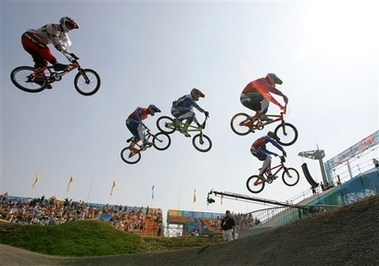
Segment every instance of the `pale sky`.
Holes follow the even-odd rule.
[[[1,1],[1,173],[0,192],[15,196],[69,198],[91,202],[162,208],[164,214],[170,209],[223,212],[227,209],[237,212],[248,212],[261,206],[228,199],[208,206],[205,200],[210,189],[225,191],[283,201],[309,190],[309,186],[301,171],[301,164],[306,161],[316,181],[322,182],[318,162],[299,157],[298,152],[319,149],[325,150],[326,161],[378,130],[378,24],[378,8],[370,1],[298,1],[294,2],[178,1],[118,1],[114,2],[72,1],[67,2]],[[262,163],[250,154],[250,145],[256,139],[274,128],[273,124],[259,132],[245,136],[235,136],[229,125],[231,117],[238,112],[253,113],[240,104],[239,97],[244,86],[251,80],[265,76],[269,72],[275,72],[284,82],[277,88],[289,97],[289,113],[285,119],[299,130],[299,140],[293,145],[286,148],[288,166],[297,168],[301,175],[300,183],[294,187],[288,187],[279,179],[256,195],[249,193],[245,186],[246,178],[257,173]],[[81,29],[69,32],[72,44],[69,49],[78,56],[83,67],[95,69],[103,79],[99,92],[91,97],[79,95],[73,85],[75,72],[68,74],[50,90],[32,94],[21,91],[11,83],[9,75],[14,68],[21,65],[32,65],[32,58],[22,49],[20,37],[25,30],[49,23],[57,23],[62,16],[72,16]],[[173,134],[171,147],[165,151],[150,149],[142,154],[142,160],[136,165],[128,165],[121,160],[120,153],[131,135],[125,125],[125,119],[138,106],[157,105],[163,112],[144,121],[153,131],[157,131],[156,120],[160,115],[170,115],[171,102],[190,91],[195,86],[207,96],[197,103],[211,114],[206,132],[213,142],[212,150],[204,154],[194,149],[191,140],[177,132]],[[68,63],[62,55],[51,46],[52,51],[62,63]],[[271,104],[269,113],[277,113],[279,109]],[[37,172],[40,178],[33,190],[32,187]],[[68,193],[66,189],[71,175],[73,179]],[[116,184],[111,197],[110,190],[114,180]],[[192,202],[195,188],[198,201]],[[197,117],[202,121],[203,115],[197,112]],[[273,146],[268,146],[269,150],[276,151]]]

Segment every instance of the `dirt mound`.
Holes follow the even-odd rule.
[[[221,265],[225,264],[234,265],[273,265],[277,266],[312,265],[379,265],[379,253],[378,249],[379,237],[379,195],[364,199],[348,206],[341,207],[325,213],[320,213],[279,228],[233,241],[196,248],[175,251],[86,258],[60,258],[42,255],[7,246],[0,245],[0,264],[5,266],[32,265],[94,265],[98,266],[105,265],[155,265],[182,265]]]

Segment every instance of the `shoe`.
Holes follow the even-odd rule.
[[[203,123],[204,124],[197,123],[197,126],[201,128],[202,129],[206,128],[205,127],[205,124]]]
[[[59,63],[55,63],[54,65],[53,63],[53,69],[56,71],[63,71],[67,69],[68,67],[68,65],[63,64]]]
[[[267,180],[263,175],[259,175],[259,177],[263,182],[267,182]]]
[[[175,129],[180,131],[180,122],[178,118],[174,118],[173,121],[175,128]]]
[[[271,174],[269,174],[268,177],[268,179],[273,180],[277,178],[278,177]]]
[[[151,147],[153,144],[153,143],[146,141],[145,141],[142,146],[142,147],[144,150]]]
[[[260,118],[261,121],[270,122],[274,120],[270,118],[269,118],[264,114],[262,114],[261,113]]]
[[[42,86],[44,82],[42,81],[35,81],[33,82],[39,85]],[[48,83],[45,87],[45,89],[52,89],[52,85]]]

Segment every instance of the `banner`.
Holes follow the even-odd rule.
[[[113,190],[116,184],[114,180],[111,188],[110,195],[112,195],[113,194]]]
[[[67,193],[69,191],[71,183],[73,182],[73,179],[74,178],[70,177],[67,187]]]
[[[32,184],[32,188],[34,188],[39,179],[39,173],[36,173],[36,175],[34,183]]]

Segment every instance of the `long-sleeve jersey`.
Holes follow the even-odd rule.
[[[256,148],[256,149],[264,152],[268,154],[276,154],[272,152],[267,150],[266,148],[266,144],[269,143],[270,143],[283,152],[284,152],[284,149],[273,139],[269,136],[266,135],[256,140],[252,145],[252,147]]]
[[[173,102],[173,107],[180,108],[188,108],[192,110],[194,108],[195,108],[201,112],[205,112],[205,110],[200,107],[194,100],[191,96],[192,95],[188,94],[181,97],[177,100]]]
[[[280,107],[281,106],[271,94],[272,93],[277,95],[284,96],[282,92],[274,87],[275,86],[270,85],[267,79],[265,78],[260,78],[258,79],[253,81],[247,84],[245,88],[243,89],[242,94],[246,94],[256,92],[260,93],[264,98],[279,106]]]
[[[58,49],[67,50],[67,47],[71,46],[71,41],[67,33],[63,32],[61,28],[60,24],[47,24],[37,29],[29,29],[28,32],[31,32],[37,35],[46,45],[51,44],[52,44]]]
[[[142,120],[146,119],[148,116],[148,108],[138,107],[135,111],[128,116],[127,120],[132,121],[130,122],[138,123],[138,124],[142,122]]]

